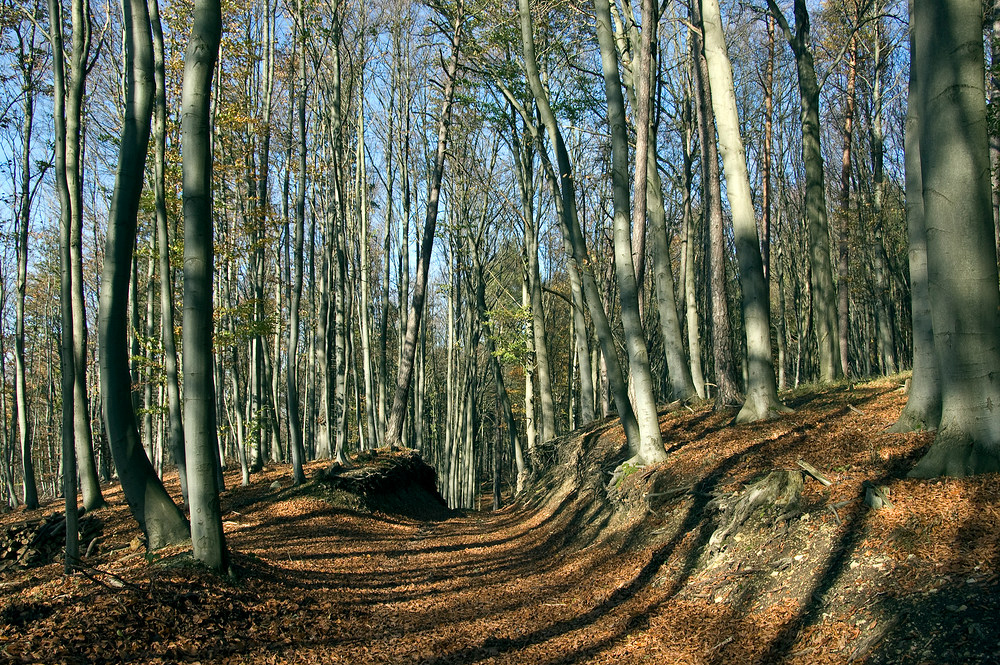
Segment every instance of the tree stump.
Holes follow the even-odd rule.
[[[709,540],[708,553],[712,555],[721,550],[726,539],[737,531],[757,509],[772,510],[782,513],[798,503],[804,483],[803,472],[796,470],[778,470],[770,472],[764,479],[746,487],[743,491],[716,498],[709,502],[705,509],[719,513],[715,520],[718,525]]]

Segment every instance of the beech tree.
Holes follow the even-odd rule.
[[[935,352],[941,387],[941,420],[933,445],[910,473],[915,477],[956,476],[1000,471],[1000,422],[992,412],[1000,400],[1000,299],[993,228],[984,82],[983,17],[979,0],[948,0],[937,3],[914,3],[911,63],[916,75],[914,96],[926,234],[928,286]]]
[[[776,382],[771,355],[769,301],[759,247],[759,242],[745,154],[741,137],[730,63],[723,34],[719,7],[717,0],[702,0],[705,49],[719,138],[719,145],[726,174],[727,192],[732,212],[737,257],[739,262],[747,353],[747,378],[746,399],[737,417],[737,422],[752,422],[769,418],[790,411],[778,401]]]
[[[150,18],[145,0],[131,0],[123,6],[125,20],[125,105],[117,172],[111,202],[99,305],[99,347],[103,414],[112,452],[129,508],[146,536],[149,549],[153,550],[185,540],[189,537],[187,521],[165,490],[142,446],[132,399],[132,381],[127,340],[128,326],[129,290],[143,181],[133,175],[144,170],[151,129],[155,84],[153,46]]]
[[[222,30],[222,14],[220,0],[195,0],[194,20],[186,51],[182,95],[182,130],[184,219],[185,223],[183,352],[185,365],[184,380],[185,452],[187,462],[192,544],[195,558],[214,569],[223,570],[229,566],[219,504],[217,427],[216,422],[216,389],[213,373],[213,277],[214,273],[211,120],[210,108],[212,83]]]
[[[409,307],[394,395],[386,430],[386,442],[391,448],[401,444],[405,413],[412,384],[418,339],[424,310],[430,261],[437,219],[442,180],[444,172],[449,125],[457,80],[458,62],[465,18],[463,0],[458,0],[451,21],[451,55],[446,66],[441,115],[438,122],[437,141],[430,181],[429,193],[420,245],[420,260],[415,278],[413,297]]]
[[[824,168],[821,144],[821,130],[819,100],[820,86],[810,43],[811,25],[806,0],[794,0],[794,31],[774,0],[766,0],[771,12],[794,54],[800,94],[802,129],[802,160],[806,174],[805,195],[805,209],[809,239],[809,249],[812,266],[811,278],[814,301],[815,334],[819,353],[820,375],[822,380],[831,381],[841,375],[836,293],[834,288],[831,258]]]

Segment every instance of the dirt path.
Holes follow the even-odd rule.
[[[242,523],[230,534],[234,549],[259,556],[279,584],[269,591],[279,597],[285,589],[300,589],[307,606],[321,610],[301,618],[325,624],[322,614],[339,618],[338,630],[275,654],[281,660],[308,662],[459,663],[515,663],[604,662],[610,648],[627,650],[643,634],[630,635],[652,606],[637,587],[618,584],[635,578],[646,561],[616,554],[614,544],[590,545],[583,539],[599,525],[578,523],[582,518],[566,500],[554,512],[475,514],[430,523],[379,514],[371,516],[332,512],[316,499],[298,498],[276,503],[264,515],[249,509],[234,517]]]

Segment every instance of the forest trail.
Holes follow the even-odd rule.
[[[59,563],[0,570],[0,663],[287,663],[548,665],[578,663],[998,663],[1000,596],[1000,476],[931,482],[904,479],[906,466],[929,443],[927,434],[889,435],[883,431],[904,403],[897,384],[885,383],[807,391],[785,396],[797,412],[774,422],[733,428],[727,417],[704,408],[663,413],[661,422],[671,458],[663,468],[637,472],[607,486],[607,471],[621,454],[620,434],[608,423],[561,439],[551,451],[551,473],[539,478],[521,504],[496,512],[430,513],[419,506],[396,512],[366,509],[363,501],[319,481],[288,488],[288,467],[271,467],[240,488],[235,471],[223,496],[224,523],[237,576],[223,580],[193,565],[183,547],[146,556],[117,487],[107,489],[113,507],[98,513],[105,534],[79,576],[64,578]],[[806,477],[798,513],[777,520],[764,510],[735,531],[718,553],[708,554],[709,538],[718,524],[710,501],[736,495],[768,470],[795,468],[796,459],[806,459],[834,481],[828,488]],[[867,482],[888,486],[894,507],[873,512],[862,502]],[[54,504],[37,512],[0,515],[0,527],[56,509]],[[306,471],[313,478],[326,464],[318,461]]]

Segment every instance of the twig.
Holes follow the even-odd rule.
[[[833,482],[811,465],[802,460],[798,460],[796,464],[800,467],[824,486],[829,486],[833,484]]]
[[[850,404],[847,404],[847,408],[851,411],[860,415],[866,415],[865,412],[857,408]]]
[[[123,588],[127,588],[139,593],[145,593],[145,589],[126,580],[110,572],[84,565],[85,564],[75,564],[74,569],[79,572],[92,581],[112,591],[117,591]],[[99,579],[93,573],[104,574],[113,580],[118,584],[109,584]]]
[[[711,653],[715,651],[728,644],[734,640],[733,636],[730,636],[725,639],[717,644],[708,651]]]

